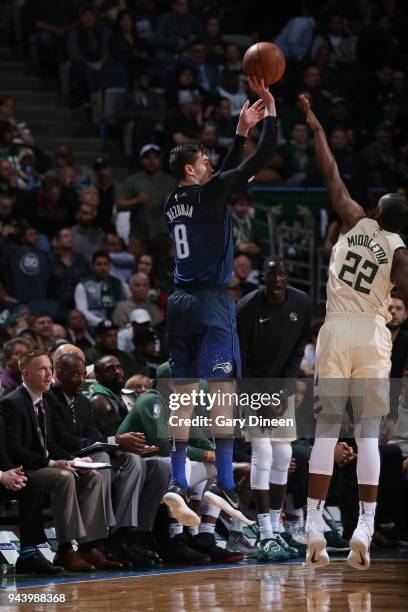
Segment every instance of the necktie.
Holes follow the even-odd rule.
[[[72,418],[73,423],[75,427],[76,430],[77,428],[77,423],[74,405],[74,399],[73,399],[68,402],[68,407],[70,410]]]
[[[47,429],[46,424],[46,418],[44,406],[42,400],[40,400],[36,403],[39,432],[41,435],[44,448],[46,450]]]

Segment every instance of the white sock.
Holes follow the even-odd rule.
[[[331,528],[330,527],[323,518],[322,521],[323,530],[324,532],[329,531],[331,531]]]
[[[231,522],[230,531],[242,533],[243,527],[243,526],[242,522],[236,520],[232,520]]]
[[[318,529],[323,529],[323,512],[325,500],[320,500],[307,497],[307,522],[306,529],[308,529],[308,525],[310,525],[310,523],[314,523]]]
[[[270,515],[269,513],[266,513],[262,514],[258,514],[258,519],[260,530],[260,536],[261,540],[269,539],[272,537],[273,533],[271,522]]]
[[[368,502],[360,500],[359,503],[359,520],[369,525],[374,530],[374,521],[377,502]]]
[[[271,521],[272,529],[274,533],[279,533],[280,531],[280,521],[281,509],[272,509],[270,508],[269,512]]]
[[[199,532],[199,527],[197,524],[196,526],[190,527],[188,528],[191,535],[194,536],[198,534]]]
[[[170,538],[174,538],[175,536],[180,534],[183,533],[183,526],[181,523],[175,522],[171,522],[169,526],[169,532]]]
[[[201,522],[199,526],[199,533],[209,533],[214,534],[215,528],[215,524],[213,523],[205,523]]]

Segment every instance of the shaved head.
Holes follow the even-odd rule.
[[[54,354],[53,362],[54,370],[55,371],[58,365],[58,363],[62,356],[68,354],[73,354],[78,355],[85,363],[85,355],[83,351],[78,347],[72,344],[67,343],[62,345],[57,348]]]

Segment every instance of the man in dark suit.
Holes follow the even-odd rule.
[[[64,354],[56,363],[56,381],[47,395],[47,400],[52,407],[53,425],[57,441],[64,449],[75,454],[81,449],[97,441],[115,443],[119,444],[119,449],[109,453],[99,453],[94,455],[94,460],[111,462],[112,470],[103,470],[107,522],[111,532],[107,548],[119,558],[127,557],[133,564],[151,567],[158,565],[161,561],[154,549],[152,538],[145,532],[151,532],[150,525],[167,486],[169,475],[168,467],[160,462],[157,466],[153,463],[146,466],[146,461],[140,456],[145,450],[145,440],[144,435],[132,432],[120,435],[105,436],[97,431],[90,401],[82,392],[86,374],[84,360],[77,354]],[[147,520],[145,508],[149,516]]]
[[[103,482],[100,474],[90,469],[80,474],[67,462],[72,456],[57,445],[54,439],[50,409],[42,395],[51,388],[52,370],[48,353],[41,351],[29,351],[20,360],[23,384],[17,389],[1,399],[0,408],[5,422],[6,430],[7,451],[12,462],[22,467],[33,484],[50,495],[59,547],[53,563],[73,571],[81,571],[122,566],[105,559],[95,546],[96,542],[106,537],[107,531],[103,495]],[[80,541],[78,552],[73,551],[71,540]]]
[[[59,573],[63,568],[54,566],[38,551],[37,546],[47,540],[43,529],[41,512],[42,506],[42,494],[40,488],[27,478],[21,466],[14,468],[7,454],[5,442],[5,428],[3,419],[0,415],[0,500],[18,499],[19,503],[20,553],[16,565],[16,573],[31,573],[53,575]]]

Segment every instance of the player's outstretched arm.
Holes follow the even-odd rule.
[[[408,248],[399,248],[394,253],[391,274],[391,280],[395,285],[398,292],[401,296],[407,308],[408,308]]]
[[[241,110],[236,130],[236,135],[232,144],[221,165],[220,170],[222,172],[235,168],[242,162],[246,139],[246,138],[250,129],[260,121],[264,117],[265,107],[263,100],[259,99],[251,107],[247,100]]]
[[[331,152],[322,126],[310,107],[310,103],[306,96],[302,95],[299,98],[306,116],[307,121],[314,134],[315,154],[316,164],[319,172],[329,193],[330,200],[334,209],[344,223],[346,231],[355,225],[356,221],[360,218],[366,216],[362,207],[356,202],[351,197],[346,186],[340,176],[336,162]]]

